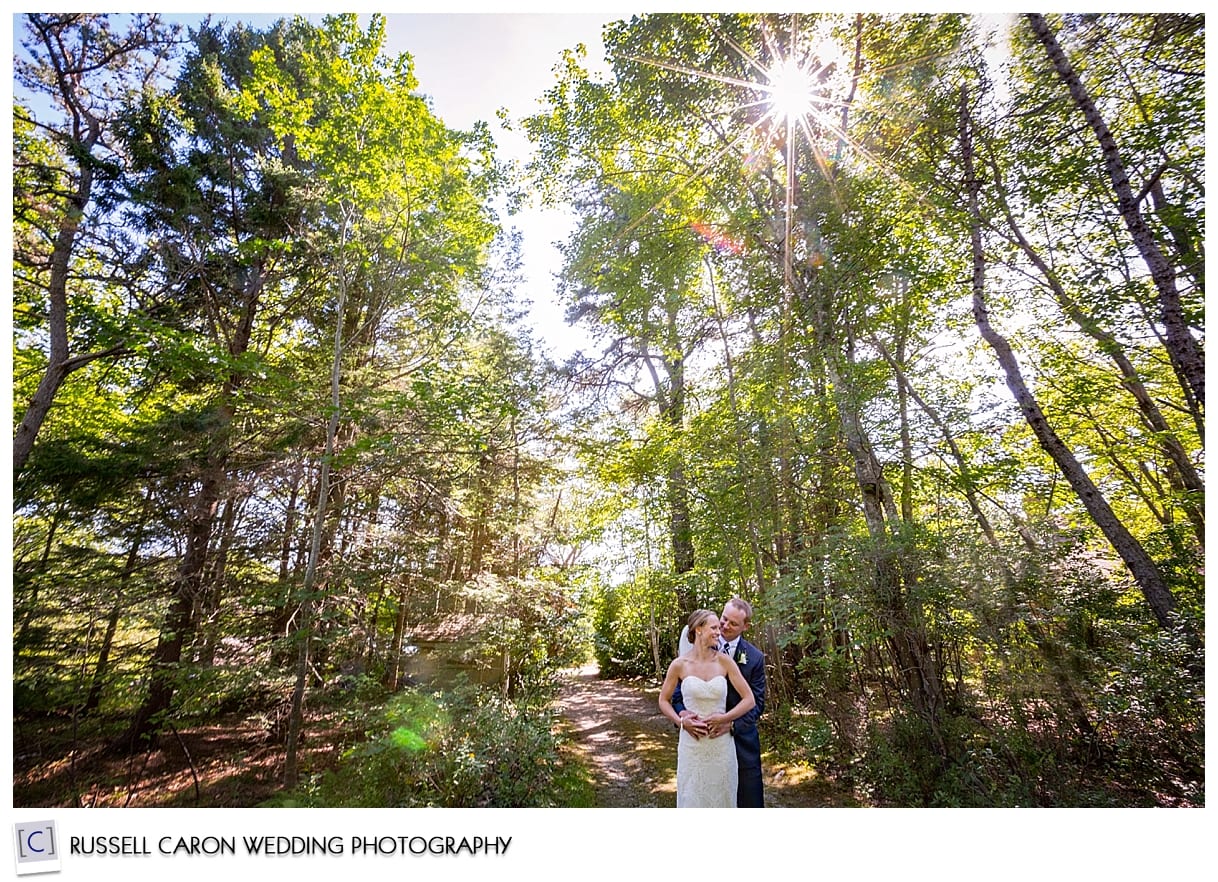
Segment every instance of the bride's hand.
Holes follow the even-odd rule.
[[[696,739],[700,739],[708,734],[707,727],[707,722],[695,713],[691,711],[685,711],[680,715],[683,722],[683,729],[688,732]]]

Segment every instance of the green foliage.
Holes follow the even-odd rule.
[[[950,761],[927,749],[932,740],[924,719],[898,715],[886,721],[872,723],[868,732],[868,749],[854,772],[872,798],[881,805],[937,807],[1032,807],[1039,806],[1104,804],[1104,794],[1081,791],[1071,779],[1071,768],[1062,755],[1022,726],[991,731],[969,716],[950,716],[941,723],[950,748]]]
[[[551,713],[543,709],[526,709],[488,690],[461,689],[446,693],[410,690],[395,696],[372,714],[367,742],[347,751],[334,769],[318,776],[298,793],[284,796],[295,804],[323,807],[538,807],[557,805],[563,791],[563,763]]]
[[[843,764],[842,747],[844,742],[835,731],[833,723],[827,715],[803,705],[797,714],[795,704],[787,703],[768,709],[759,723],[761,737],[767,751],[787,762],[799,762],[815,768],[823,774],[842,773],[854,758],[846,756]]]
[[[676,604],[672,577],[657,571],[643,569],[633,580],[617,586],[604,586],[591,598],[594,651],[600,673],[607,677],[632,676],[654,676],[663,672],[669,660],[675,656],[683,615]]]
[[[462,597],[476,602],[489,620],[488,633],[476,635],[468,654],[469,660],[484,668],[504,664],[505,690],[519,702],[545,702],[553,693],[560,669],[576,666],[587,657],[588,643],[581,601],[582,587],[558,571],[537,569],[527,577],[503,579],[483,573],[461,588]]]
[[[1157,631],[1143,634],[1131,640],[1127,652],[1119,650],[1115,640],[1111,647],[1113,656],[1096,700],[1097,715],[1101,721],[1101,736],[1105,751],[1105,769],[1111,773],[1114,788],[1120,792],[1120,803],[1204,805],[1205,726],[1203,682],[1185,672],[1197,649],[1179,634]]]
[[[290,694],[291,685],[289,679],[273,668],[265,665],[237,665],[225,664],[202,668],[184,665],[180,672],[174,712],[177,717],[190,722],[206,721],[237,712],[271,714],[266,719],[268,729],[273,728],[273,717],[280,712]]]

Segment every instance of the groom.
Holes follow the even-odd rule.
[[[733,597],[725,606],[720,620],[721,650],[729,653],[737,663],[755,698],[755,707],[737,720],[709,729],[704,722],[691,719],[695,715],[684,707],[679,684],[673,695],[672,704],[680,716],[688,720],[685,728],[697,737],[704,735],[716,737],[730,731],[735,743],[739,775],[737,795],[737,807],[763,807],[763,792],[760,743],[756,722],[764,708],[765,686],[765,664],[763,652],[741,636],[747,630],[752,614],[751,604],[738,597]],[[729,682],[726,707],[729,711],[739,702],[740,696]]]

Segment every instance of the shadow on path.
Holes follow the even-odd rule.
[[[567,722],[578,752],[591,771],[596,792],[596,805],[603,807],[675,807],[676,738],[671,723],[660,714],[656,701],[656,692],[643,680],[600,680],[595,666],[566,672],[557,707]]]

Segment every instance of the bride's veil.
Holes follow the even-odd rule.
[[[683,626],[680,634],[678,655],[684,655],[688,650],[692,648],[692,643],[689,638],[688,633],[688,626]]]

